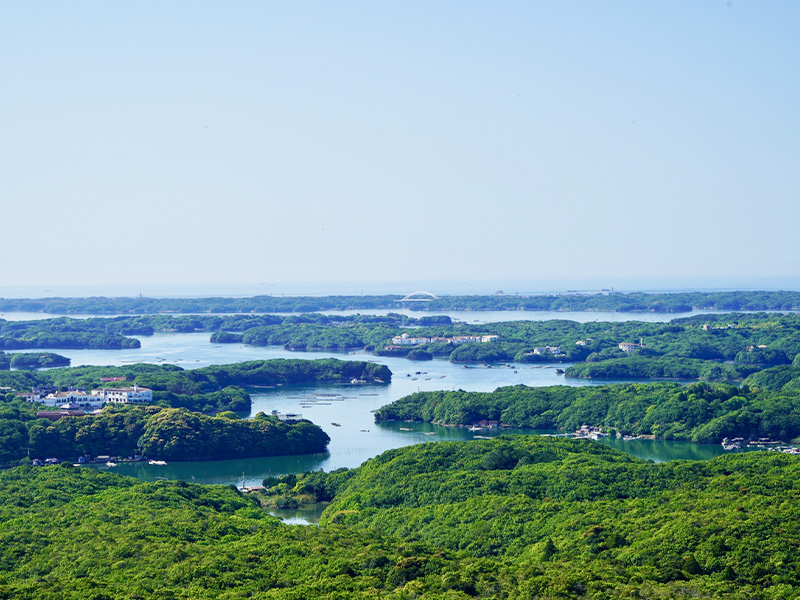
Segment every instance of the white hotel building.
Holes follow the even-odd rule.
[[[153,398],[153,390],[136,385],[132,387],[96,389],[89,394],[77,390],[53,393],[41,398],[30,395],[29,401],[42,403],[49,406],[61,406],[67,404],[76,404],[84,408],[98,408],[107,403],[151,403]]]
[[[101,396],[105,403],[151,403],[153,398],[153,393],[151,389],[147,388],[140,388],[137,384],[131,387],[94,389],[91,394]]]

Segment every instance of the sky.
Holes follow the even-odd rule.
[[[216,285],[282,282],[512,280],[648,279],[800,277],[800,75],[800,2],[766,0],[444,1],[365,2],[174,1],[4,2],[0,8],[0,202],[2,209],[0,283],[4,286],[156,284]]]

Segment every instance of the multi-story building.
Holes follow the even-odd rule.
[[[132,387],[110,388],[105,388],[92,390],[92,394],[103,399],[103,403],[151,403],[153,398],[153,393],[151,389],[135,385]]]
[[[104,404],[104,400],[96,396],[93,391],[90,395],[82,390],[72,390],[68,391],[51,393],[44,397],[31,401],[40,402],[49,406],[60,406],[71,403],[83,407],[99,407]]]

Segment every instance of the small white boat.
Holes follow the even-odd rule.
[[[148,461],[150,465],[154,465],[163,466],[167,465],[166,461],[160,460],[150,460]]]
[[[111,467],[116,467],[117,465],[117,463],[111,461],[107,461],[106,464],[106,466]]]

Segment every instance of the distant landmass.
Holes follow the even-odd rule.
[[[639,292],[623,293],[607,291],[595,292],[570,292],[526,295],[508,294],[439,296],[435,298],[421,296],[414,301],[403,301],[406,295],[294,296],[213,297],[183,298],[113,297],[66,298],[62,297],[32,299],[10,298],[0,299],[0,311],[40,312],[54,314],[149,314],[169,312],[176,313],[247,313],[306,312],[369,309],[396,309],[400,307],[422,311],[465,310],[602,311],[621,311],[683,312],[695,309],[739,310],[800,310],[800,291],[758,291],[647,293]]]

